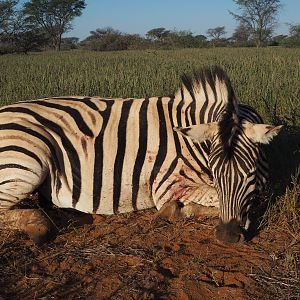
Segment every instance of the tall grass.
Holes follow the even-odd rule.
[[[67,95],[96,95],[108,97],[144,97],[148,96],[171,95],[176,91],[180,83],[180,74],[196,68],[217,64],[223,67],[227,72],[232,80],[236,92],[241,101],[256,107],[267,122],[284,122],[295,125],[300,123],[300,49],[269,48],[265,49],[237,49],[217,48],[215,49],[196,49],[110,52],[91,52],[85,51],[63,52],[59,53],[51,52],[36,53],[28,55],[9,55],[0,57],[0,104],[5,105],[16,101],[43,97]]]
[[[283,230],[290,234],[296,240],[300,243],[300,231],[299,233],[300,225],[300,205],[299,201],[300,197],[300,182],[299,184],[300,169],[298,169],[295,175],[292,176],[290,186],[287,187],[285,193],[279,197],[276,203],[268,208],[264,216],[269,223],[276,224]]]

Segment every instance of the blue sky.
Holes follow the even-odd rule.
[[[167,29],[190,30],[195,34],[206,34],[207,29],[219,26],[225,26],[228,38],[236,27],[236,23],[228,11],[238,12],[237,7],[232,0],[134,0],[86,0],[87,6],[84,10],[82,15],[74,20],[73,25],[74,29],[64,36],[75,36],[83,39],[88,36],[90,31],[96,29],[110,26],[123,32],[132,33],[136,33],[144,35],[148,30],[158,27],[164,27]],[[281,2],[283,6],[279,15],[278,27],[276,29],[276,34],[288,34],[288,28],[287,23],[300,23],[300,0],[285,0]]]

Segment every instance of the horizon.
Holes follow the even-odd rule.
[[[147,1],[131,0],[124,1],[120,0],[104,0],[100,1],[92,0],[86,0],[86,7],[82,12],[81,16],[75,18],[72,23],[73,29],[64,34],[64,37],[77,37],[82,40],[89,36],[90,32],[99,28],[111,27],[124,33],[145,35],[149,30],[154,28],[163,27],[169,30],[185,30],[190,31],[195,35],[201,34],[207,36],[207,29],[225,25],[226,37],[230,37],[237,26],[237,23],[228,11],[238,13],[238,6],[231,0],[213,0],[208,3],[202,4],[205,1],[190,0],[186,0],[183,8],[179,0],[164,0],[163,2],[158,0]],[[299,13],[300,9],[300,1],[294,0],[281,1],[282,7],[278,15],[278,22],[273,35],[288,34],[288,24],[293,24],[300,23]]]

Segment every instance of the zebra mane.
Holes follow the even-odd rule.
[[[225,102],[224,101],[223,111],[220,115],[217,120],[211,120],[214,121],[219,121],[219,134],[221,142],[223,146],[225,156],[229,159],[232,155],[234,150],[233,142],[236,138],[239,121],[238,113],[237,108],[237,100],[230,80],[228,76],[223,69],[218,66],[212,66],[214,67],[194,70],[192,76],[185,74],[182,75],[181,79],[184,86],[187,90],[191,96],[194,101],[197,101],[197,95],[195,92],[200,86],[203,90],[204,88],[204,92],[207,96],[206,85],[207,83],[209,85],[214,95],[214,101],[218,101],[217,98],[217,89],[222,83],[222,88],[225,88],[227,92],[227,98]]]
[[[237,131],[239,123],[239,118],[237,114],[237,112],[234,106],[234,102],[228,102],[228,103],[223,114],[222,113],[221,119],[219,123],[219,134],[221,142],[223,146],[225,158],[229,159],[231,158],[234,151],[234,145],[233,141],[236,139],[238,131]]]
[[[183,85],[191,95],[192,99],[196,101],[197,96],[194,92],[200,87],[206,91],[206,83],[211,87],[216,99],[216,89],[218,85],[217,80],[223,84],[224,84],[227,90],[228,94],[228,100],[235,100],[234,94],[229,77],[227,75],[221,67],[217,66],[213,66],[209,68],[210,67],[193,70],[192,76],[185,73],[181,76],[181,80]]]

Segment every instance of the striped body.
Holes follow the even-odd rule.
[[[216,68],[212,70],[204,70],[194,74],[194,78],[183,77],[183,85],[174,97],[157,97],[142,99],[104,99],[96,97],[60,97],[20,102],[0,109],[0,209],[7,209],[36,191],[59,207],[76,209],[83,212],[101,214],[123,213],[156,206],[159,211],[167,202],[180,201],[184,207],[191,203],[207,206],[220,207],[220,219],[227,223],[234,219],[243,227],[253,197],[264,185],[267,174],[267,165],[260,147],[257,135],[269,140],[273,135],[266,137],[262,134],[274,130],[265,125],[255,126],[262,121],[258,114],[250,107],[237,103],[229,79],[221,69]]]
[[[190,103],[174,98],[124,99],[111,100],[107,99],[71,97],[46,99],[19,103],[0,109],[0,138],[1,142],[0,157],[2,167],[0,171],[2,199],[6,199],[15,203],[37,189],[44,197],[49,198],[59,207],[72,207],[81,211],[90,213],[109,214],[142,209],[155,206],[159,208],[167,201],[178,199],[185,201],[194,201],[205,204],[218,205],[207,164],[207,146],[200,147],[172,130],[174,126],[190,124],[193,117],[186,112]]]

